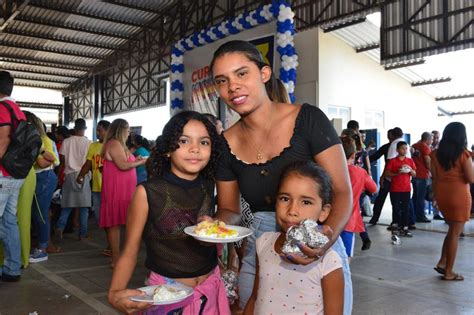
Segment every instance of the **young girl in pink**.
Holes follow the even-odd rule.
[[[310,160],[289,165],[282,173],[276,199],[276,221],[283,231],[265,233],[256,241],[257,261],[257,271],[252,294],[244,311],[245,315],[256,314],[260,315],[275,314],[342,314],[344,301],[344,278],[340,256],[330,248],[316,263],[305,265],[297,265],[287,262],[293,258],[285,255],[280,251],[286,238],[286,232],[291,226],[299,224],[303,219],[310,219],[321,222],[325,221],[331,209],[331,187],[330,180],[326,172]]]
[[[230,311],[225,288],[220,276],[217,257],[217,249],[215,244],[204,245],[183,232],[186,227],[197,224],[198,217],[213,215],[212,201],[214,190],[213,176],[219,153],[219,138],[215,128],[203,115],[196,112],[181,112],[171,118],[165,127],[148,161],[147,169],[149,180],[138,185],[129,208],[126,229],[127,234],[125,247],[115,267],[108,297],[113,307],[125,313],[130,313],[142,310],[147,314],[171,314],[196,315],[205,314],[230,315]],[[144,294],[142,291],[126,289],[135,267],[142,237],[146,246],[146,255],[145,266],[151,271],[148,280],[149,285],[181,283],[194,289],[194,295],[178,304],[154,307],[147,303],[132,302],[129,297]]]

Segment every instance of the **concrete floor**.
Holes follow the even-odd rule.
[[[390,235],[383,224],[367,228],[373,243],[369,251],[360,252],[361,242],[357,237],[355,256],[351,265],[353,275],[354,305],[353,314],[474,314],[474,223],[472,219],[465,228],[467,236],[461,239],[455,269],[466,277],[464,282],[447,282],[440,279],[433,269],[438,258],[446,227],[443,221],[435,221],[429,224],[419,224],[412,239],[402,239],[402,245],[395,246],[390,243]],[[105,238],[103,232],[93,227],[95,223],[91,222],[91,232],[93,239],[88,241],[76,241],[72,234],[65,234],[65,238],[62,242],[63,253],[50,255],[48,261],[32,265],[23,271],[21,281],[17,283],[8,283],[0,282],[0,315],[27,315],[36,311],[38,315],[49,314],[116,314],[107,303],[106,295],[112,273],[108,259],[100,255],[101,249],[105,248]],[[143,285],[146,274],[142,255],[129,287],[139,287]],[[390,210],[385,208],[380,223],[388,223]]]

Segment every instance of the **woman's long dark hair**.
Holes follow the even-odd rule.
[[[241,40],[233,40],[227,42],[223,44],[215,51],[210,65],[210,70],[212,74],[215,61],[220,57],[226,54],[233,53],[240,53],[246,56],[247,59],[255,64],[260,70],[264,67],[267,66],[271,68],[269,64],[266,63],[263,57],[260,52],[256,47],[256,46],[249,42]],[[272,101],[279,102],[284,99],[283,92],[280,88],[277,81],[272,68],[271,76],[269,80],[265,83],[267,94]],[[272,99],[276,97],[279,99]]]
[[[211,154],[209,162],[205,168],[200,172],[206,179],[214,179],[214,176],[221,150],[222,141],[220,136],[218,135],[215,127],[203,114],[193,111],[184,111],[173,116],[165,126],[161,135],[156,139],[156,143],[151,152],[151,154],[146,163],[147,172],[149,178],[161,176],[164,171],[169,171],[171,166],[170,159],[167,154],[175,151],[179,148],[178,139],[182,136],[184,127],[189,121],[194,120],[201,122],[206,128],[209,134],[211,141]]]
[[[443,169],[447,171],[451,169],[464,151],[467,149],[467,138],[465,125],[459,122],[452,122],[447,125],[444,130],[436,155],[439,162]]]

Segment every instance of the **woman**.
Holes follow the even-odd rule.
[[[270,67],[264,61],[256,47],[246,41],[231,41],[224,44],[215,52],[210,68],[221,98],[229,107],[240,115],[241,119],[224,133],[226,142],[220,167],[217,172],[218,211],[217,218],[229,223],[239,223],[240,211],[240,193],[249,204],[254,215],[252,226],[254,234],[248,241],[239,278],[239,291],[241,307],[245,306],[252,290],[255,272],[255,239],[265,232],[278,230],[275,219],[275,194],[282,169],[291,162],[298,160],[313,160],[327,171],[333,181],[333,210],[326,225],[331,241],[325,249],[315,250],[306,247],[302,249],[310,259],[297,256],[289,257],[289,261],[296,264],[308,264],[313,262],[338,240],[336,250],[342,256],[346,271],[345,313],[350,314],[352,305],[352,288],[346,255],[342,243],[338,238],[351,215],[351,191],[344,153],[337,134],[327,118],[318,108],[306,104],[297,106],[286,103],[273,102],[270,97],[277,86]]]
[[[444,240],[442,250],[441,257],[434,269],[439,273],[443,275],[442,280],[452,280],[461,281],[465,279],[462,275],[453,272],[453,268],[456,256],[459,238],[463,230],[465,222],[469,221],[472,201],[469,189],[469,184],[474,182],[474,173],[471,154],[467,149],[467,139],[465,126],[459,122],[452,122],[446,126],[441,140],[438,149],[431,152],[431,169],[433,185],[434,198],[449,227],[448,232]]]
[[[104,160],[103,167],[103,180],[101,196],[100,217],[100,227],[106,229],[107,237],[112,256],[111,267],[113,268],[119,256],[120,238],[120,226],[125,225],[126,221],[127,209],[130,202],[137,183],[137,178],[135,168],[144,164],[146,160],[142,159],[137,160],[126,147],[125,143],[129,134],[129,126],[127,121],[123,119],[115,119],[108,128],[101,154]]]
[[[149,157],[150,153],[149,143],[148,140],[140,135],[135,135],[133,138],[133,149],[134,147],[133,155],[136,157],[140,157],[145,158]],[[145,166],[140,166],[136,168],[137,178],[137,183],[139,184],[147,180],[147,172]]]
[[[38,245],[33,251],[29,258],[29,263],[36,263],[44,261],[48,259],[48,255],[47,251],[50,235],[50,221],[49,210],[54,191],[56,187],[58,179],[54,171],[54,167],[59,164],[59,157],[55,151],[55,145],[51,139],[47,136],[42,121],[36,116],[29,112],[25,112],[28,121],[34,125],[40,134],[42,142],[41,153],[37,158],[34,167],[36,175],[36,183],[35,196],[32,203],[32,216],[34,225],[38,234]]]

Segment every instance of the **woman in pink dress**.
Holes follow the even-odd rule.
[[[112,260],[111,267],[113,268],[119,256],[120,238],[120,226],[126,224],[127,210],[137,183],[135,167],[145,164],[145,160],[140,157],[136,159],[127,148],[125,144],[127,138],[129,134],[129,125],[127,121],[123,119],[115,119],[109,127],[102,150],[102,154],[104,161],[102,174],[103,178],[103,183],[101,195],[100,218],[100,227],[105,229],[107,234],[107,238],[112,255]]]

